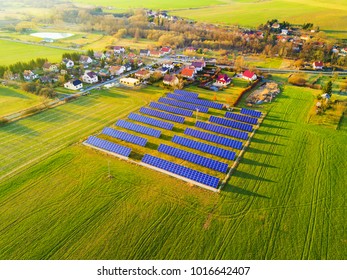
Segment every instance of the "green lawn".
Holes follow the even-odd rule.
[[[7,126],[0,131],[0,141],[6,145],[0,148],[1,157],[8,151],[2,170],[20,152],[32,157],[47,154],[44,160],[13,178],[2,182],[0,188],[0,259],[344,259],[347,253],[345,232],[347,168],[346,155],[347,130],[343,119],[341,130],[335,130],[307,123],[307,119],[314,97],[314,92],[310,89],[286,86],[283,93],[264,109],[268,114],[236,171],[221,194],[211,193],[160,173],[122,161],[86,147],[76,142],[107,125],[113,123],[118,117],[159,96],[160,92],[151,93],[151,87],[144,93],[116,89],[111,93],[98,94],[63,106]],[[108,179],[108,162],[114,179]],[[34,145],[30,152],[24,152],[29,145]],[[62,149],[73,142],[77,144]]]
[[[8,65],[13,64],[20,61],[25,62],[32,60],[30,59],[42,58],[46,58],[52,62],[60,62],[61,60],[62,54],[69,51],[58,49],[42,46],[31,45],[27,44],[8,41],[2,40],[0,38],[0,65]]]
[[[20,111],[22,110],[39,104],[43,102],[42,97],[37,96],[33,94],[28,93],[21,90],[17,90],[12,88],[9,88],[4,86],[0,86],[0,117],[3,116]]]

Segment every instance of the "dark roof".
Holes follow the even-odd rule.
[[[75,80],[71,83],[75,86],[79,86],[77,85],[81,84],[83,83],[81,81],[77,79],[78,80]]]
[[[170,75],[168,74],[166,75],[165,75],[163,80],[167,82],[171,82],[176,79],[178,78],[174,75]]]
[[[92,71],[87,73],[86,74],[91,78],[93,78],[98,75],[94,72]]]
[[[197,68],[199,68],[204,67],[204,63],[200,61],[194,61],[196,62],[192,62],[191,65]]]

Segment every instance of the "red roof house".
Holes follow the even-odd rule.
[[[319,70],[323,69],[324,65],[322,61],[317,61],[313,62],[313,69],[318,70]]]
[[[195,73],[194,69],[185,68],[181,71],[181,75],[184,77],[191,79],[193,78]]]
[[[244,71],[244,72],[242,76],[244,80],[245,79],[249,81],[253,81],[257,79],[257,75],[255,73],[248,70]]]

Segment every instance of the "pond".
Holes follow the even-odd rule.
[[[40,33],[35,33],[29,34],[32,36],[41,38],[46,39],[50,39],[54,40],[67,38],[72,36],[75,34],[68,33],[64,33],[46,32],[38,32]]]

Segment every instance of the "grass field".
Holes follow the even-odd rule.
[[[20,90],[16,90],[8,87],[0,86],[0,117],[34,106],[39,104],[43,102],[42,97],[37,96]]]
[[[2,182],[0,188],[0,259],[345,259],[347,252],[345,230],[347,175],[346,148],[347,129],[345,119],[341,124],[341,130],[334,130],[306,123],[307,117],[316,93],[310,89],[286,86],[283,93],[271,104],[265,108],[268,114],[236,171],[223,192],[219,195],[202,190],[160,173],[122,161],[85,147],[78,143],[62,150],[66,146],[113,122],[116,118],[144,103],[138,92],[123,92],[118,89],[109,94],[104,93],[77,101],[7,126],[0,131],[1,157],[5,159],[4,166],[20,152],[24,153],[29,145],[34,145],[28,156],[36,158],[47,152],[46,159],[11,179]],[[144,92],[145,100],[157,99],[161,92]],[[108,161],[114,179],[108,179]],[[4,151],[10,151],[5,158]]]
[[[31,45],[22,43],[12,42],[0,39],[0,65],[8,65],[13,64],[19,61],[24,62],[30,61],[31,59],[42,58],[46,58],[52,62],[60,62],[62,54],[68,51],[64,50],[52,48],[41,46]]]

